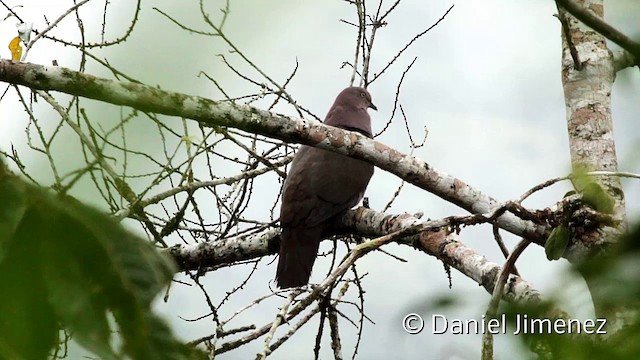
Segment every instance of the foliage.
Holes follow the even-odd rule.
[[[57,197],[6,172],[0,163],[0,240],[0,350],[0,358],[15,359],[46,359],[57,344],[60,327],[66,329],[76,341],[104,359],[116,359],[126,355],[134,359],[191,359],[201,355],[177,341],[166,324],[151,312],[150,305],[157,293],[169,283],[174,272],[174,265],[160,254],[147,242],[130,233],[114,221],[95,209],[83,205],[74,199]],[[110,315],[118,326],[120,349],[114,345]]]
[[[610,195],[606,193],[602,186],[595,181],[593,177],[588,175],[586,171],[577,171],[572,175],[572,180],[576,191],[571,191],[565,194],[564,198],[580,193],[582,197],[582,202],[593,209],[601,213],[608,214],[613,214],[615,201]],[[570,218],[566,218],[557,226],[552,231],[545,243],[545,253],[548,260],[558,260],[562,258],[568,246],[572,236],[571,229],[568,223]]]
[[[558,260],[562,257],[569,242],[570,235],[568,227],[565,224],[561,224],[553,230],[550,235],[545,244],[545,252],[548,260]]]
[[[626,311],[624,329],[613,333],[614,328],[622,324],[606,323],[607,335],[589,334],[561,334],[541,332],[530,334],[523,334],[517,338],[524,343],[542,359],[567,359],[571,360],[602,359],[636,359],[640,351],[640,315],[637,311],[640,304],[640,269],[637,265],[640,260],[640,223],[634,229],[622,237],[619,243],[604,256],[590,257],[573,270],[586,278],[595,293],[591,295],[602,300],[600,304],[602,313],[612,313],[618,311]],[[557,317],[549,311],[554,305],[551,302],[536,306],[513,303],[506,304],[505,311],[513,326],[517,314],[521,317],[525,314],[531,319],[553,319]]]

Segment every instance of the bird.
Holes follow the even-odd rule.
[[[304,145],[296,151],[289,173],[284,181],[280,213],[281,237],[276,278],[276,284],[283,289],[302,286],[308,283],[317,254],[323,232],[331,220],[357,205],[363,197],[368,184],[374,172],[374,166],[366,162],[330,151]],[[348,87],[339,93],[324,120],[324,124],[360,133],[365,136],[372,138],[371,118],[368,113],[369,108],[377,110],[368,91],[361,87]]]

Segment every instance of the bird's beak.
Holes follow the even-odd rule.
[[[370,103],[369,108],[373,108],[372,109],[377,111],[379,109],[372,103]]]

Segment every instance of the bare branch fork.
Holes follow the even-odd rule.
[[[397,175],[403,179],[458,205],[474,213],[487,213],[500,205],[497,201],[459,180],[433,168],[419,159],[407,156],[378,142],[366,138],[358,134],[326,126],[316,121],[290,118],[248,106],[214,101],[200,97],[174,93],[135,83],[127,83],[99,78],[59,67],[52,67],[2,60],[0,64],[0,81],[24,85],[34,89],[54,90],[116,104],[129,106],[146,111],[194,119],[205,126],[227,126],[265,135],[287,141],[299,142],[366,160],[381,168]],[[539,244],[544,242],[549,227],[525,221],[510,213],[506,213],[496,218],[496,223],[502,228],[515,234],[526,237]]]
[[[521,196],[518,202],[508,202],[488,214],[473,215],[464,217],[449,217],[441,220],[423,221],[409,215],[390,215],[363,208],[348,212],[338,223],[337,227],[343,227],[346,231],[380,237],[369,242],[359,245],[348,254],[345,259],[310,295],[314,298],[321,296],[318,291],[326,289],[343,275],[348,267],[360,257],[372,250],[392,241],[410,245],[437,257],[454,267],[481,285],[496,298],[503,298],[508,301],[535,304],[543,300],[540,293],[515,274],[509,277],[509,270],[525,246],[518,247],[509,257],[504,267],[498,266],[459,242],[455,234],[439,230],[443,228],[456,228],[463,224],[469,225],[477,223],[489,222],[505,211],[511,211],[527,218],[535,219],[541,217],[517,205],[532,194],[568,177],[563,177],[550,180],[534,187]],[[248,235],[234,242],[229,253],[241,254],[245,256],[252,251],[262,248],[261,253],[275,254],[278,230],[272,229],[263,234]],[[217,242],[187,246],[176,246],[169,250],[174,257],[184,260],[190,254],[199,259],[197,253],[218,244],[216,252],[220,252],[225,246]],[[224,352],[264,335],[269,329],[273,330],[277,323],[273,322],[262,327],[255,332],[240,339],[223,345],[217,351]],[[574,195],[564,199],[547,211],[547,216],[551,213],[561,213],[564,208],[571,208],[580,202],[579,196]],[[566,316],[565,312],[559,309],[551,309],[552,316]],[[304,323],[319,310],[317,308],[300,321]],[[599,175],[623,175],[639,178],[638,174],[604,174],[600,171]],[[288,334],[295,332],[301,326],[299,322]],[[290,319],[297,315],[297,311],[286,316]],[[256,244],[254,239],[261,239]],[[312,302],[306,301],[307,307]],[[212,259],[207,254],[205,258]],[[601,215],[594,212],[594,216]]]
[[[231,127],[289,142],[301,143],[336,152],[366,161],[473,213],[486,213],[500,204],[496,200],[460,180],[432,167],[420,159],[406,155],[381,143],[365,137],[357,133],[327,126],[318,121],[293,118],[244,105],[215,101],[201,97],[171,92],[137,83],[128,83],[100,78],[60,67],[52,67],[6,60],[0,60],[0,81],[27,86],[32,89],[57,91],[119,105],[129,106],[143,111],[192,119],[207,127],[216,126]],[[517,235],[526,237],[537,243],[543,243],[548,228],[524,221],[508,213],[497,218],[497,225],[504,229]]]
[[[500,271],[496,279],[494,288],[492,295],[486,314],[486,318],[490,319],[494,318],[497,313],[499,304],[501,299],[504,285],[507,281],[510,269],[514,267],[516,261],[530,243],[527,239],[523,239],[515,248],[513,252],[508,256],[507,260]],[[483,334],[482,349],[482,360],[493,360],[493,335],[489,330]]]
[[[611,109],[611,95],[616,71],[638,63],[640,52],[640,45],[603,21],[604,13],[604,0],[556,0],[559,18],[562,24],[562,80],[566,109],[566,117],[572,168],[575,173],[597,170],[617,171],[618,164],[613,133],[613,121]],[[583,259],[595,256],[601,251],[606,251],[611,243],[615,243],[626,227],[625,201],[621,181],[616,177],[596,177],[595,180],[612,200],[611,213],[615,223],[595,222],[599,226],[589,227],[571,234],[571,240],[576,248],[601,250],[597,253],[586,251],[577,257]],[[609,306],[607,296],[596,290],[598,285],[592,282],[588,273],[584,272],[584,278],[591,293],[596,316],[609,319],[608,326],[612,333],[622,328],[625,318],[623,314],[629,310],[622,307],[617,308]],[[621,56],[614,57],[607,46],[607,37],[627,51]],[[488,335],[483,343],[483,358],[491,358],[491,339]],[[582,191],[584,186],[574,182],[575,190]],[[487,313],[494,313],[495,300]],[[581,251],[572,251],[573,254],[580,254]],[[524,242],[519,247],[524,247],[528,243]],[[494,298],[500,298],[495,293]]]
[[[396,221],[390,220],[379,227],[385,227],[392,232],[357,246],[348,253],[340,264],[318,286],[312,286],[309,294],[287,312],[293,299],[297,295],[299,290],[295,290],[288,298],[274,321],[237,340],[223,344],[215,350],[216,355],[236,348],[267,334],[264,352],[257,358],[263,358],[280,345],[280,341],[269,345],[275,331],[280,326],[284,320],[289,321],[295,317],[308,307],[317,299],[325,295],[359,258],[387,243],[395,241],[410,243],[424,251],[437,256],[469,276],[490,292],[499,286],[504,288],[499,294],[507,300],[521,303],[538,304],[543,300],[539,292],[518,276],[512,275],[506,283],[503,277],[502,282],[498,282],[498,274],[505,274],[505,270],[465,246],[456,240],[456,235],[440,231],[433,232],[428,230],[433,221],[423,222],[406,214],[398,216],[385,216],[395,217]],[[364,219],[384,215],[368,209],[360,208],[355,211],[351,211],[345,218],[355,217],[357,222],[363,227],[371,227],[371,219]],[[304,317],[283,338],[283,342],[312,316],[319,311],[317,307]],[[342,297],[350,282],[346,282],[338,295],[338,299]],[[205,341],[211,337],[205,337],[192,342],[192,345]],[[554,309],[555,313],[565,313],[560,310]],[[337,343],[334,352],[339,350]]]
[[[259,359],[265,358],[274,348],[269,345],[275,331],[285,319],[289,321],[299,314],[317,299],[326,294],[355,262],[361,257],[385,244],[402,239],[413,239],[422,245],[424,251],[439,251],[446,252],[459,258],[450,261],[452,265],[462,269],[478,268],[483,270],[479,273],[474,275],[475,279],[488,290],[496,286],[497,276],[501,271],[498,265],[488,262],[485,258],[478,255],[441,231],[437,232],[424,232],[428,226],[419,222],[359,245],[350,251],[336,269],[319,284],[313,287],[309,294],[288,312],[286,312],[299,290],[295,290],[288,298],[273,322],[265,325],[252,333],[238,340],[232,341],[222,345],[217,349],[216,353],[225,352],[254,340],[267,333],[265,341],[265,349],[262,354],[258,355]],[[540,302],[542,298],[537,290],[520,278],[514,275],[505,286],[504,293],[505,298],[511,301],[534,303]],[[207,339],[203,338],[193,342],[194,345]],[[367,209],[361,208],[357,211],[372,211]],[[298,330],[296,326],[292,331]]]
[[[490,292],[494,290],[494,282],[486,283],[488,274],[495,269],[497,265],[490,265],[486,259],[461,243],[455,234],[461,226],[465,226],[491,222],[504,211],[511,211],[521,216],[543,222],[561,215],[567,209],[573,208],[581,202],[579,196],[575,195],[564,199],[544,212],[531,212],[510,201],[490,213],[465,216],[454,216],[436,220],[425,221],[406,214],[386,214],[362,207],[348,212],[333,225],[338,233],[354,232],[364,236],[378,237],[393,236],[392,240],[377,240],[382,242],[392,241],[411,246],[436,257],[455,268],[484,287]],[[279,237],[279,229],[269,229],[259,233],[191,245],[177,245],[167,250],[183,270],[203,268],[242,261],[277,253]],[[356,249],[364,249],[370,246],[368,241]],[[594,212],[590,216],[602,216]],[[450,231],[442,231],[442,229],[453,229]],[[523,297],[521,293],[518,297]]]
[[[200,97],[175,93],[136,83],[128,83],[104,79],[63,68],[0,60],[0,81],[24,85],[33,89],[54,90],[120,105],[125,105],[145,111],[194,119],[204,126],[227,126],[291,142],[298,142],[337,152],[370,162],[382,169],[392,173],[407,181],[473,213],[487,213],[500,205],[496,200],[460,180],[434,168],[417,158],[405,155],[383,144],[358,134],[327,126],[317,121],[292,118],[258,109],[250,106],[215,101]],[[544,243],[549,227],[523,220],[508,212],[496,218],[496,225],[519,236],[523,236],[538,244]]]
[[[229,0],[222,11],[222,20],[216,24],[205,10],[205,1],[200,1],[201,16],[209,31],[203,31],[187,26],[160,9],[154,8],[156,12],[185,31],[220,39],[234,54],[218,56],[233,73],[257,88],[256,93],[232,98],[214,78],[203,72],[227,100],[220,102],[142,85],[86,50],[98,46],[116,44],[127,38],[132,31],[141,8],[139,0],[130,29],[117,41],[105,42],[103,19],[102,40],[99,44],[86,43],[81,18],[76,14],[82,41],[74,44],[47,35],[64,18],[89,0],[79,2],[30,42],[24,57],[37,40],[44,38],[77,48],[82,57],[80,71],[0,60],[0,80],[13,84],[32,125],[38,120],[31,105],[17,85],[24,85],[50,104],[79,137],[87,166],[67,174],[58,174],[48,147],[56,134],[47,139],[40,134],[43,151],[49,157],[55,180],[53,188],[64,194],[88,173],[117,219],[128,217],[142,221],[160,244],[170,226],[186,244],[188,236],[219,239],[188,245],[178,245],[160,251],[171,254],[202,292],[211,312],[192,321],[212,316],[215,334],[192,341],[192,345],[204,343],[212,356],[237,348],[261,337],[264,342],[256,358],[265,359],[311,319],[320,313],[328,318],[333,354],[336,359],[343,358],[337,319],[341,316],[360,329],[353,356],[357,355],[364,317],[364,290],[354,264],[363,256],[391,242],[409,246],[436,257],[485,288],[493,297],[486,316],[494,316],[500,299],[521,303],[537,303],[543,300],[539,292],[517,274],[510,274],[518,257],[530,242],[543,245],[551,228],[568,213],[599,225],[612,226],[620,222],[618,217],[598,213],[582,204],[580,195],[569,196],[546,209],[530,210],[520,204],[528,196],[570,176],[550,180],[529,190],[516,201],[500,202],[456,178],[434,168],[411,154],[419,144],[414,143],[407,118],[399,99],[403,79],[416,60],[408,65],[398,83],[393,110],[385,131],[399,108],[409,137],[411,152],[407,155],[360,135],[300,118],[319,118],[295,102],[286,89],[298,68],[298,62],[282,86],[272,79],[235,46],[223,31],[229,12]],[[270,171],[285,176],[281,168],[291,161],[289,146],[269,138],[310,145],[367,161],[411,183],[469,211],[472,215],[425,221],[418,216],[391,214],[358,207],[335,221],[331,234],[356,234],[374,239],[354,245],[347,241],[347,255],[331,264],[331,270],[320,284],[287,292],[276,291],[259,298],[222,321],[220,310],[230,296],[246,285],[262,257],[276,254],[280,238],[272,205],[270,222],[248,218],[244,214],[254,179]],[[582,77],[595,63],[580,45],[581,38],[570,33],[578,29],[585,34],[600,33],[626,49],[614,58],[615,70],[638,64],[640,45],[594,15],[602,12],[602,6],[592,1],[588,10],[569,0],[557,0],[563,28],[576,69],[568,60],[563,63],[563,75]],[[388,71],[408,48],[445,18],[453,6],[434,24],[399,45],[399,51],[380,64],[372,59],[376,31],[386,25],[387,17],[401,1],[394,0],[383,9],[383,0],[376,7],[363,0],[344,0],[355,7],[358,21],[349,24],[357,28],[357,40],[350,74],[351,85],[359,76],[361,85],[369,85]],[[125,123],[140,116],[138,109],[158,125],[167,161],[163,163],[149,157],[160,169],[148,177],[155,177],[142,192],[134,193],[126,182],[137,176],[127,170],[127,154],[148,155],[137,153],[125,140]],[[458,236],[462,227],[485,223],[493,225],[497,241],[499,227],[524,238],[511,255],[503,248],[507,262],[501,267],[460,242]],[[123,117],[114,130],[94,131],[103,124],[92,124],[82,108],[80,97],[58,97],[69,101],[65,109],[48,91],[55,91],[133,108],[130,119]],[[213,303],[206,288],[198,281],[201,275],[219,268],[249,263],[254,269],[239,286],[228,291],[218,305]],[[252,324],[229,329],[229,322],[268,297],[282,297],[280,310],[262,328]],[[186,162],[167,151],[161,123],[156,114],[181,117],[183,131],[166,130],[179,140],[179,149],[186,148]],[[220,214],[225,214],[213,225],[200,212],[193,194],[204,188],[215,196]],[[281,101],[289,102],[298,117],[291,117],[235,103],[241,100],[250,104],[266,95],[276,95],[268,111]],[[124,78],[131,82],[117,82],[82,73],[87,55],[110,70],[117,79]],[[236,174],[222,178],[212,169],[209,155],[240,165]],[[223,141],[235,144],[246,156],[246,160],[231,158],[213,147]],[[199,154],[207,160],[210,181],[195,175],[192,166]],[[104,152],[101,142],[125,155],[122,172],[110,162],[110,153]],[[626,176],[640,178],[637,174],[601,171],[588,174],[606,180]],[[338,310],[344,304],[354,305],[360,314],[360,325]],[[197,121],[204,140],[194,145],[187,118]],[[582,241],[576,241],[564,252],[567,258],[585,253]],[[357,285],[359,305],[342,299],[351,284]],[[258,81],[235,66],[234,59],[245,63],[261,77]],[[112,142],[111,134],[122,129],[122,147]],[[222,184],[239,190],[237,199],[227,195]],[[316,340],[318,359],[323,328],[323,316]],[[492,340],[487,336],[483,349],[491,358]],[[93,172],[103,179],[107,190],[103,195]],[[169,190],[151,194],[160,183],[171,185]],[[160,204],[168,220],[157,214],[152,204]],[[236,340],[228,340],[227,335],[246,333]],[[391,205],[402,188],[401,184],[387,206]],[[196,220],[184,214],[190,206]],[[288,323],[287,333],[275,335]],[[238,225],[250,224],[251,228],[240,230]],[[20,166],[20,160],[15,152],[13,160]],[[576,18],[595,30],[586,29]],[[592,168],[614,170],[610,166]],[[172,206],[179,210],[172,216]],[[602,39],[597,44],[607,45]]]
[[[615,43],[633,55],[634,59],[633,65],[640,65],[640,43],[633,40],[606,22],[601,18],[595,15],[584,7],[579,5],[572,0],[556,0],[557,4],[566,10],[579,20],[599,33]]]

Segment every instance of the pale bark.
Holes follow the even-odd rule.
[[[577,171],[617,171],[617,161],[613,131],[613,125],[611,113],[611,94],[615,73],[612,53],[607,47],[605,37],[590,28],[567,13],[568,24],[572,41],[568,43],[563,31],[562,72],[562,81],[564,89],[571,161],[573,169]],[[602,184],[609,195],[615,200],[614,215],[621,220],[625,219],[624,194],[619,177],[597,177],[597,181]],[[581,240],[582,245],[588,247],[599,245],[604,241],[613,241],[614,236],[604,236],[603,232],[599,231]],[[603,0],[580,1],[590,11],[599,16],[603,16]],[[576,65],[570,53],[570,43],[575,47],[581,64]],[[611,231],[615,236],[617,231]]]
[[[365,160],[421,188],[431,192],[476,214],[487,214],[501,205],[496,200],[460,180],[434,168],[417,158],[403,154],[383,144],[356,133],[326,126],[320,122],[288,117],[247,106],[165,91],[138,83],[127,83],[99,78],[67,69],[1,60],[0,65],[0,81],[24,85],[34,89],[53,90],[119,105],[124,105],[145,111],[193,119],[205,126],[227,126],[287,141],[303,143]],[[271,230],[266,234],[240,237],[208,243],[172,248],[173,255],[184,268],[193,268],[193,264],[200,266],[212,266],[273,254],[278,245],[272,242],[277,230]],[[445,261],[491,291],[499,267],[460,243],[451,236],[435,238],[427,232],[413,240],[413,245]],[[539,244],[543,244],[549,228],[523,220],[508,212],[495,221],[500,227],[517,235],[526,237]],[[357,228],[358,232],[371,235],[383,235],[393,231],[393,227],[419,220],[409,218],[398,223],[391,221],[386,214],[368,213],[367,221],[353,224],[366,224],[374,228]],[[514,280],[505,292],[505,297],[536,299],[540,295],[525,282]]]
[[[604,21],[603,16],[604,13],[603,0],[590,1],[580,0],[556,0],[557,4],[569,12],[582,23],[594,30],[623,48],[625,51],[624,57],[630,59],[626,66],[630,66],[637,65],[640,58],[640,44]],[[616,66],[616,71],[622,69]],[[622,65],[620,62],[616,65]]]
[[[566,23],[569,28],[562,33],[562,80],[565,98],[571,160],[573,169],[577,171],[593,170],[617,171],[617,161],[613,131],[613,125],[611,111],[611,93],[615,76],[614,58],[607,46],[605,37],[566,12]],[[620,222],[618,227],[603,226],[593,231],[588,231],[573,239],[574,249],[582,250],[567,253],[568,258],[573,261],[583,261],[586,253],[593,256],[595,249],[606,249],[608,244],[616,242],[619,235],[625,228],[625,213],[624,194],[619,177],[597,177],[596,179],[615,201],[614,215]],[[590,288],[597,315],[609,319],[609,335],[619,330],[623,322],[620,316],[625,311],[602,307],[590,280],[586,275],[585,280]],[[604,16],[603,0],[582,0],[573,2],[599,18]],[[573,58],[571,54],[572,46],[575,50]]]
[[[407,155],[362,135],[325,125],[317,121],[289,117],[248,106],[166,91],[139,83],[123,82],[100,78],[61,67],[52,67],[6,60],[0,60],[0,81],[27,86],[33,89],[56,91],[115,104],[128,106],[144,111],[192,119],[205,126],[226,126],[291,142],[301,143],[336,152],[367,161],[413,184],[473,213],[487,213],[500,204],[494,198],[456,178],[432,167],[420,159]],[[538,244],[544,244],[549,228],[520,219],[509,212],[497,219],[497,225],[507,231],[529,239]]]
[[[398,243],[411,246],[438,258],[485,288],[490,294],[493,290],[497,275],[501,268],[498,264],[489,261],[484,257],[462,243],[454,233],[448,233],[440,229],[453,223],[450,218],[425,221],[406,214],[385,214],[361,207],[345,214],[342,219],[336,220],[336,226],[343,232],[354,232],[364,236],[377,237],[416,226],[420,224],[426,229],[419,234],[400,239]],[[207,268],[277,254],[280,229],[269,229],[262,232],[190,245],[176,245],[166,250],[180,266],[181,270]],[[503,296],[505,300],[522,303],[536,303],[542,300],[540,293],[530,284],[518,276],[511,275],[505,286]]]

